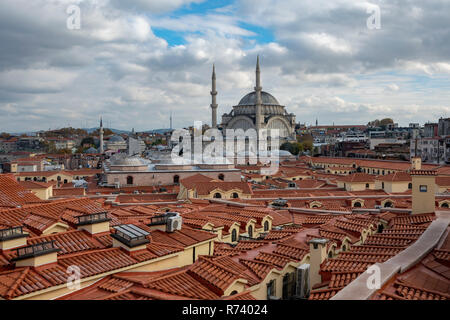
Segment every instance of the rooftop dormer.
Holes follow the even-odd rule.
[[[26,239],[29,235],[23,231],[23,227],[19,226],[20,227],[14,227],[6,229],[1,229],[0,232],[0,250],[6,250],[15,248],[23,246],[27,244]]]
[[[132,224],[125,224],[114,227],[116,232],[110,236],[113,237],[113,247],[121,247],[128,251],[134,251],[141,250],[146,248],[146,245],[151,241],[147,237],[150,233]]]
[[[84,230],[92,234],[96,234],[110,231],[110,221],[111,219],[107,217],[107,212],[100,212],[102,213],[97,213],[78,216],[76,217],[78,221],[77,222],[77,226],[79,230]]]
[[[11,260],[16,262],[16,267],[22,267],[27,266],[36,267],[48,264],[57,262],[57,252],[61,250],[55,246],[54,241],[47,241],[49,242],[44,242],[22,247],[16,249],[17,257]]]

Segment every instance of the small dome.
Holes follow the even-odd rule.
[[[262,91],[261,94],[262,104],[265,105],[280,105],[276,98],[270,94],[266,92]],[[245,105],[256,105],[256,92],[254,91],[245,96],[241,99],[238,105],[242,106]]]
[[[111,159],[111,165],[116,166],[142,166],[146,164],[140,158],[136,157],[132,157],[115,155]]]
[[[98,149],[96,149],[92,147],[88,148],[85,152],[85,153],[92,154],[99,152],[96,150]]]
[[[113,135],[115,136],[110,137],[108,141],[109,142],[125,142],[125,141],[122,137],[118,135]]]

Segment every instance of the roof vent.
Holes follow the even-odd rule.
[[[112,221],[108,217],[107,212],[100,212],[102,213],[97,213],[77,216],[77,224],[78,229],[87,231],[91,234],[95,234],[109,231],[110,226],[109,221]]]
[[[283,207],[287,205],[287,200],[280,198],[278,199],[273,201],[272,205],[275,206],[279,207]]]
[[[134,250],[139,250],[145,247],[145,245],[151,241],[147,237],[150,233],[132,224],[124,224],[114,227],[116,231],[115,233],[110,235],[114,238],[113,242],[113,246],[115,247],[119,246],[124,248],[129,251]]]
[[[46,242],[43,242],[16,249],[17,253],[17,257],[11,260],[16,262],[16,267],[29,266],[33,266],[35,267],[51,263],[57,262],[57,252],[62,250],[55,246],[54,241],[50,241]]]
[[[23,232],[23,227],[19,226],[20,227],[14,227],[6,229],[1,229],[0,232],[0,250],[6,250],[26,245],[26,239],[29,235],[28,234]]]

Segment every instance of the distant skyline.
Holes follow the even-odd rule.
[[[254,88],[254,70],[257,53],[261,58],[262,90],[272,93],[288,112],[295,113],[298,122],[314,125],[317,118],[320,125],[366,124],[370,121],[390,117],[402,127],[414,122],[422,124],[450,116],[450,25],[448,21],[450,1],[438,0],[385,1],[325,0],[306,1],[290,0],[132,0],[128,1],[110,0],[5,0],[0,3],[0,132],[27,132],[67,127],[97,127],[101,115],[107,128],[142,131],[169,128],[171,112],[174,128],[192,126],[195,120],[211,123],[210,86],[212,63],[216,64],[217,84],[218,120]],[[75,3],[80,9],[80,29],[67,29],[67,8]],[[368,29],[367,22],[375,5],[380,8],[380,29]]]

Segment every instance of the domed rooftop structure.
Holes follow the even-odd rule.
[[[114,166],[141,166],[145,165],[144,161],[140,158],[136,157],[129,157],[125,155],[114,155],[111,159],[111,165]]]
[[[115,136],[110,137],[108,141],[109,142],[125,142],[125,141],[122,137],[118,135],[113,135]]]
[[[262,105],[273,105],[278,106],[280,105],[276,98],[272,95],[262,90],[261,95]],[[239,103],[238,106],[256,105],[256,92],[254,91],[250,93],[249,93],[242,98]]]
[[[85,153],[90,154],[94,154],[98,152],[97,149],[96,149],[92,147],[88,148],[86,151],[85,149]]]

